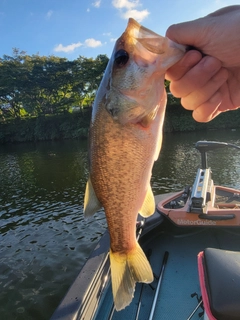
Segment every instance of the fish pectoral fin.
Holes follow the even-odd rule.
[[[84,199],[84,217],[86,218],[90,217],[97,211],[102,208],[102,206],[97,197],[93,188],[92,183],[90,177],[86,185],[86,187]]]
[[[153,111],[143,117],[140,122],[141,125],[146,128],[149,127],[154,120],[156,116],[158,108],[155,108]]]
[[[155,202],[153,193],[150,184],[146,195],[142,206],[139,212],[139,213],[141,216],[146,218],[152,215],[155,211]]]
[[[117,311],[123,309],[131,303],[134,294],[136,282],[140,282],[149,283],[153,281],[153,275],[151,267],[144,253],[138,243],[137,243],[135,248],[128,253],[124,254],[116,252],[115,253],[110,249],[111,276],[112,282],[112,288],[113,296],[115,307]]]

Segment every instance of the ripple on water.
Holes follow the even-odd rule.
[[[12,145],[1,150],[0,157],[0,304],[1,319],[36,320],[49,319],[51,315],[81,268],[90,252],[106,229],[105,214],[101,211],[85,222],[82,211],[83,199],[87,177],[86,162],[86,142],[84,146],[78,141],[66,141],[68,142]],[[191,183],[200,161],[199,156],[192,152],[193,143],[208,136],[186,135],[165,135],[161,157],[154,165],[152,181],[154,194],[176,191],[184,187],[186,183]],[[220,154],[221,161],[216,163],[216,174],[218,181],[232,186],[240,180],[240,169],[237,152],[236,153]],[[239,132],[232,138],[231,142],[237,141]],[[223,172],[222,163],[227,163],[227,170]],[[213,158],[209,156],[210,165]],[[49,153],[57,155],[49,157]]]

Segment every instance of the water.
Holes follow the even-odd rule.
[[[0,147],[0,279],[0,319],[49,319],[84,263],[87,257],[105,230],[106,224],[103,212],[98,213],[93,219],[87,221],[83,220],[82,206],[86,180],[88,175],[87,168],[87,141],[65,141],[63,142],[12,145]],[[154,194],[176,191],[180,190],[187,184],[193,183],[195,173],[200,164],[200,155],[192,146],[197,140],[205,139],[223,141],[240,145],[239,132],[224,131],[222,132],[210,132],[175,134],[165,134],[161,154],[153,169],[152,183]],[[220,149],[208,154],[208,162],[213,170],[213,176],[215,183],[232,187],[240,188],[240,172],[239,151],[232,149]]]

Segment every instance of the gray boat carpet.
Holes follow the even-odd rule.
[[[195,229],[186,234],[177,236],[169,233],[159,233],[150,241],[144,244],[145,252],[150,254],[149,259],[154,273],[158,276],[160,272],[163,258],[165,251],[169,251],[169,256],[163,276],[155,310],[153,320],[187,320],[195,308],[198,304],[197,295],[200,296],[200,288],[198,279],[197,260],[197,254],[204,249],[208,247],[239,251],[240,247],[240,235],[232,229],[226,230],[219,228],[208,228],[204,229]],[[119,312],[110,312],[113,304],[111,290],[106,295],[96,319],[103,320],[107,319],[112,320],[130,320],[134,319],[141,320],[148,320],[150,314],[156,286],[158,281],[156,279],[151,286],[144,284],[137,284],[133,301],[130,306]],[[202,310],[200,307],[191,319],[194,320],[203,320]]]

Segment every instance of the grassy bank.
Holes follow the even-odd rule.
[[[240,128],[240,109],[222,113],[211,121],[207,123],[200,123],[195,121],[192,117],[192,112],[185,110],[182,106],[178,105],[171,105],[167,107],[165,120],[164,127],[164,132],[184,132],[191,131],[210,130],[229,129],[233,129]]]
[[[0,144],[6,143],[21,142],[33,141],[54,140],[87,138],[91,114],[91,110],[90,108],[82,112],[74,113],[69,113],[58,115],[30,118],[22,118],[0,123]],[[232,111],[220,114],[217,118],[207,123],[199,123],[193,120],[191,111],[187,111],[178,105],[170,105],[167,108],[164,126],[164,132],[181,132],[201,130],[231,129],[240,128],[240,110]]]
[[[65,139],[86,138],[88,134],[88,130],[90,121],[91,110],[86,111],[78,113],[69,113],[58,115],[40,117],[32,118],[23,118],[11,120],[5,123],[3,121],[0,125],[0,143],[23,142],[33,141],[60,140]]]

